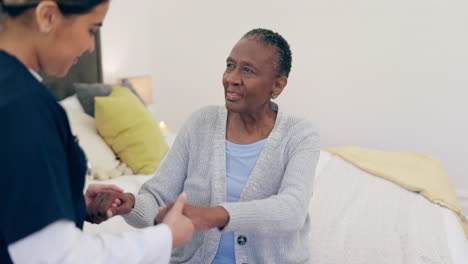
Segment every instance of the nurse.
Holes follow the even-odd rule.
[[[123,191],[114,186],[91,185],[83,196],[86,166],[85,156],[71,133],[66,114],[46,87],[42,85],[38,69],[55,76],[64,76],[81,55],[94,50],[95,34],[102,24],[110,4],[110,0],[0,0],[1,25],[0,30],[0,201],[2,201],[0,223],[0,263],[167,263],[173,247],[179,247],[190,240],[194,229],[192,222],[182,214],[187,195],[180,195],[175,206],[161,224],[138,231],[115,235],[102,235],[94,236],[83,233],[81,229],[86,218],[86,206],[90,204],[99,192],[106,190]]]

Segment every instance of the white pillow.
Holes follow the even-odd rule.
[[[91,117],[84,112],[67,107],[64,107],[67,113],[72,132],[78,139],[79,144],[85,153],[93,171],[102,171],[107,172],[115,169],[119,166],[119,162],[111,148],[108,146],[98,133],[96,127],[94,118]]]
[[[82,112],[84,112],[84,110],[78,99],[77,95],[75,94],[64,99],[59,102],[65,109],[73,109]]]

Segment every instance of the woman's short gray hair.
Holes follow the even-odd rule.
[[[250,31],[245,34],[241,39],[250,39],[259,41],[276,49],[278,56],[276,64],[277,72],[278,75],[288,77],[291,69],[292,59],[292,53],[289,45],[287,41],[279,34],[268,29],[258,28]]]

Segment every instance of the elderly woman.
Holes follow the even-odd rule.
[[[311,263],[311,258],[308,247],[308,237],[310,222],[308,206],[311,197],[314,174],[319,155],[319,137],[314,127],[305,120],[288,115],[280,111],[277,104],[271,101],[282,93],[287,84],[291,65],[291,52],[288,44],[282,36],[267,29],[254,29],[243,36],[233,48],[227,59],[222,82],[224,87],[225,106],[211,106],[203,108],[192,115],[181,130],[165,160],[152,179],[143,185],[138,195],[107,192],[108,203],[101,204],[104,210],[118,196],[130,207],[107,210],[108,215],[129,213],[123,216],[129,224],[138,227],[152,226],[165,213],[180,192],[186,192],[189,198],[183,212],[190,218],[197,229],[191,242],[173,252],[171,263]]]
[[[164,220],[162,225],[151,227],[139,232],[128,233],[118,236],[105,235],[93,236],[80,231],[86,216],[86,208],[101,190],[108,189],[120,192],[124,191],[114,186],[91,185],[83,196],[86,167],[86,159],[76,140],[72,135],[66,114],[53,96],[42,83],[37,71],[41,70],[51,75],[64,76],[81,55],[94,50],[95,34],[102,24],[110,4],[110,0],[0,0],[1,23],[0,28],[0,118],[1,122],[0,137],[2,149],[0,153],[0,199],[2,203],[0,222],[0,263],[161,263],[168,263],[173,245],[178,247],[189,240],[194,228],[192,222],[182,214],[185,196],[181,196],[174,208]],[[121,247],[132,248],[131,252],[121,254]]]

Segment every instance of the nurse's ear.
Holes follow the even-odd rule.
[[[35,16],[36,22],[38,26],[39,31],[43,34],[48,34],[56,29],[62,18],[63,17],[60,10],[55,1],[41,1],[35,9]]]

